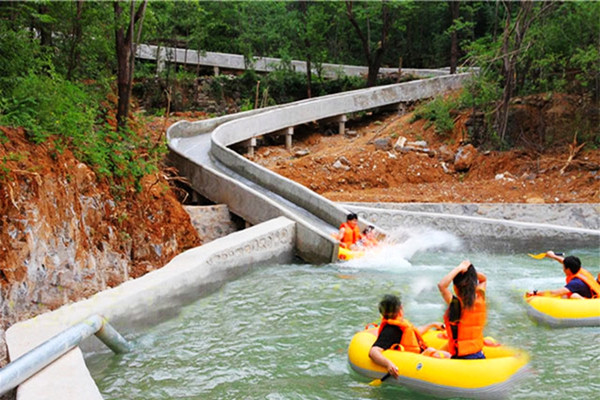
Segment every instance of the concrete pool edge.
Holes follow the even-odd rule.
[[[254,263],[289,262],[293,259],[296,230],[295,223],[287,218],[279,217],[182,253],[162,268],[113,288],[98,293],[88,299],[66,305],[56,310],[13,325],[6,332],[6,341],[11,360],[15,359],[61,331],[95,313],[102,315],[120,330],[164,320],[177,314],[181,306],[196,299],[249,270]],[[17,400],[39,399],[103,399],[85,364],[83,354],[78,347],[71,351],[20,385],[17,390]]]
[[[356,203],[343,203],[362,218],[373,222],[385,229],[391,230],[395,227],[402,227],[406,229],[432,229],[449,232],[460,238],[465,247],[474,250],[498,251],[502,252],[511,251],[537,252],[555,248],[563,249],[592,246],[597,247],[600,242],[600,230],[575,227],[565,224],[564,219],[554,224],[544,222],[552,212],[552,209],[545,207],[538,211],[539,221],[531,222],[532,216],[528,216],[530,221],[519,220],[523,205],[504,205],[512,208],[513,219],[489,218],[485,216],[451,214],[447,211],[457,212],[444,205],[424,204],[414,206],[410,209],[401,209],[397,206],[392,205],[382,208],[380,204]],[[597,210],[596,205],[591,205],[586,213],[593,215]],[[581,205],[565,208],[571,208],[584,207]]]

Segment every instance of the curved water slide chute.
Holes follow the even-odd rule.
[[[327,263],[337,260],[338,247],[336,242],[331,236],[345,220],[349,210],[323,197],[303,186],[250,161],[230,148],[230,146],[250,141],[260,136],[284,132],[288,128],[319,120],[340,117],[350,113],[379,108],[404,102],[433,97],[438,94],[459,88],[470,74],[457,74],[335,94],[262,109],[253,110],[212,119],[193,122],[181,121],[171,126],[167,132],[168,145],[170,149],[170,161],[189,181],[193,189],[212,201],[227,204],[230,210],[253,225],[280,216],[287,217],[297,222],[297,254],[306,261],[316,263]],[[369,222],[358,219],[362,230]]]

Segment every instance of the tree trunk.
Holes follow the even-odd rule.
[[[454,23],[459,17],[459,11],[460,1],[450,1],[448,3],[450,8],[451,16],[451,25],[453,28],[451,34],[450,64],[450,74],[454,74],[456,73],[458,57],[458,34],[457,30],[453,27]]]
[[[44,22],[40,22],[39,26],[41,43],[42,46],[52,46],[52,28],[49,23]],[[39,14],[47,14],[49,10],[48,6],[42,3],[39,7]]]
[[[147,0],[144,0],[134,15],[135,4],[135,0],[130,0],[130,16],[127,31],[124,27],[120,20],[122,16],[123,10],[119,1],[114,1],[115,23],[115,31],[117,62],[117,84],[118,88],[117,125],[118,130],[126,129],[129,112],[129,107],[133,73],[133,64],[132,59],[134,59],[133,34],[135,23],[143,18],[146,6]],[[138,28],[141,33],[141,21]]]
[[[520,2],[520,9],[515,19],[514,26],[511,26],[511,22],[510,5],[509,1],[505,0],[503,4],[506,10],[506,19],[501,50],[503,63],[502,68],[502,74],[504,78],[504,86],[501,103],[496,119],[496,124],[501,141],[505,139],[508,123],[508,118],[509,104],[514,92],[516,89],[517,75],[516,65],[523,46],[523,42],[526,34],[533,21],[544,13],[552,8],[553,4],[549,2],[543,4],[537,13],[534,13],[534,2],[530,0],[525,0]]]
[[[389,9],[385,1],[382,6],[382,30],[380,40],[374,53],[371,52],[369,40],[362,31],[355,18],[352,10],[353,6],[353,1],[346,1],[346,13],[350,21],[358,35],[361,41],[368,67],[367,83],[367,87],[375,86],[377,80],[378,72],[380,68],[384,53],[387,48],[387,41],[391,19],[389,13]]]
[[[73,22],[72,35],[72,39],[69,58],[69,62],[66,76],[67,80],[71,80],[73,72],[75,67],[78,63],[79,53],[78,49],[82,34],[82,29],[81,22],[83,7],[83,0],[77,0],[76,5],[76,14]]]
[[[304,30],[304,43],[306,60],[307,88],[307,98],[312,98],[312,83],[311,48],[311,44],[308,35],[308,22],[307,18],[308,5],[306,1],[299,1],[299,6],[302,13],[303,18]]]

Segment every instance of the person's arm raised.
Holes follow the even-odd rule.
[[[464,260],[456,267],[452,270],[445,276],[442,278],[438,284],[438,288],[444,300],[448,304],[450,304],[452,297],[452,293],[448,288],[450,284],[454,278],[458,273],[464,272],[468,269],[471,264],[470,260]]]
[[[478,289],[480,289],[484,291],[486,290],[487,280],[487,279],[486,275],[481,272],[477,271],[478,285]]]
[[[546,254],[546,258],[550,258],[562,263],[564,262],[564,257],[562,257],[562,252],[560,256],[552,251],[547,251]]]

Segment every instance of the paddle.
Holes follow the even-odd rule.
[[[380,386],[382,383],[384,381],[390,377],[391,376],[390,373],[386,373],[381,379],[376,379],[370,382],[369,385],[372,386]]]
[[[529,253],[527,254],[531,257],[535,259],[540,260],[546,257],[546,252],[543,253],[535,254]],[[565,254],[563,253],[555,253],[555,255],[559,256],[563,256]]]

